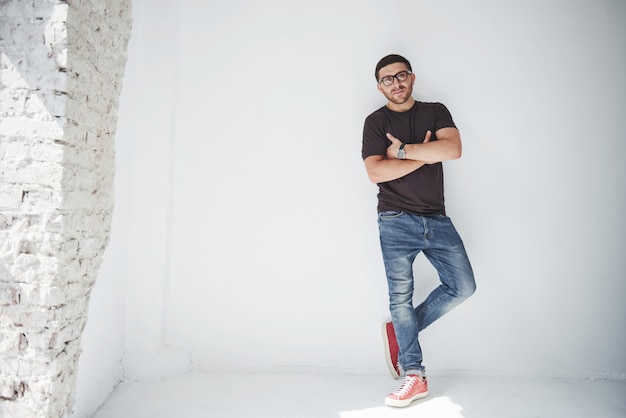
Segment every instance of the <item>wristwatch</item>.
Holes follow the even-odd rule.
[[[402,143],[399,148],[397,152],[397,157],[400,159],[405,159],[406,157],[406,153],[404,148],[406,144]]]

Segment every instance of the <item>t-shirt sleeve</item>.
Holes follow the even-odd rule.
[[[446,106],[441,103],[436,103],[435,120],[435,131],[439,130],[439,129],[451,127],[456,128],[456,126],[450,113]]]
[[[362,153],[362,158],[363,160],[372,155],[379,155],[386,156],[387,148],[391,143],[386,137],[386,132],[384,132],[384,126],[374,115],[370,115],[365,121],[363,130]]]

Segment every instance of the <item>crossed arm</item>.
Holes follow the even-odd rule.
[[[387,155],[374,155],[367,157],[364,161],[367,173],[372,183],[382,183],[400,178],[418,169],[424,165],[460,158],[462,150],[460,135],[456,128],[449,127],[440,129],[435,132],[437,140],[430,142],[431,131],[427,132],[423,144],[405,144],[406,159],[397,159],[397,152],[402,142],[388,133],[387,137],[392,143],[387,149]]]

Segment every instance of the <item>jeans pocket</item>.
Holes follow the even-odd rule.
[[[384,219],[389,219],[396,218],[404,214],[404,212],[400,210],[388,210],[390,211],[385,211],[379,212],[379,219],[383,220]]]

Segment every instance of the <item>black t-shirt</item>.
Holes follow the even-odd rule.
[[[387,139],[386,134],[390,133],[401,141],[408,144],[417,143],[422,143],[428,130],[432,132],[431,141],[436,140],[435,132],[441,128],[452,127],[456,128],[451,115],[447,108],[441,103],[416,102],[409,111],[403,112],[395,112],[385,106],[375,111],[366,118],[363,132],[362,155],[363,159],[373,155],[386,155],[387,147],[392,143]],[[378,211],[401,210],[423,215],[445,215],[443,172],[443,168],[441,163],[425,165],[401,178],[387,182],[379,183],[378,206]]]

